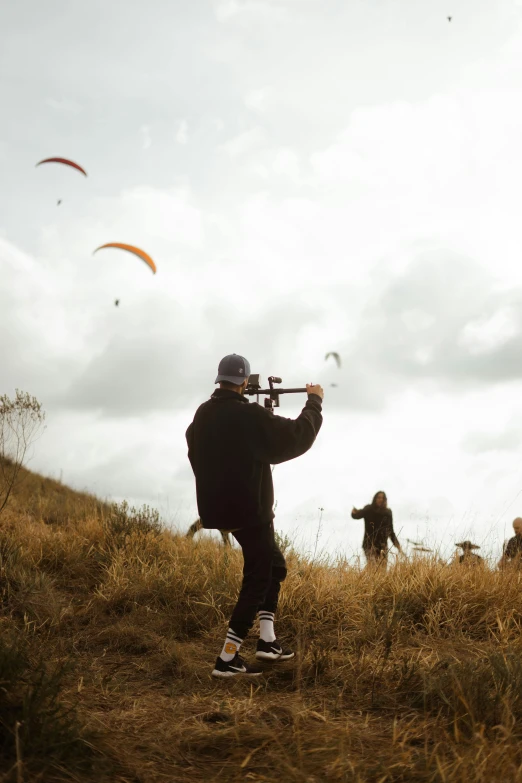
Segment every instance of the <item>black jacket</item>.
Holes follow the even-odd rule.
[[[364,518],[365,526],[365,532],[362,546],[364,551],[371,549],[377,549],[381,551],[387,549],[387,542],[389,537],[395,547],[399,548],[399,543],[395,535],[393,527],[393,517],[391,509],[386,508],[382,509],[369,503],[361,510],[356,511],[351,514],[352,518],[357,519]]]
[[[516,535],[510,539],[504,547],[504,555],[511,560],[520,559],[522,558],[522,535]]]
[[[257,403],[250,403],[246,397],[233,391],[219,388],[197,409],[194,419],[187,429],[188,456],[195,476],[198,511],[204,528],[233,529],[259,524],[270,524],[274,517],[273,507],[274,497],[271,466],[296,458],[310,449],[322,425],[321,397],[310,394],[301,414],[294,420],[275,415]]]

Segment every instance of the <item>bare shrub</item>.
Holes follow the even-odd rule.
[[[113,503],[110,507],[109,513],[104,519],[104,527],[107,535],[117,544],[123,544],[127,538],[135,534],[158,536],[163,532],[164,526],[162,522],[158,511],[145,504],[140,510],[134,507],[130,508],[126,500],[121,503]]]
[[[16,396],[13,401],[6,395],[0,396],[0,513],[5,509],[27,454],[28,449],[44,422],[45,414],[36,398],[31,396],[16,389]]]

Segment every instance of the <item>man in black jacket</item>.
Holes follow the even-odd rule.
[[[221,360],[215,382],[221,385],[206,402],[200,405],[186,433],[189,459],[195,475],[198,511],[204,528],[229,530],[241,546],[244,558],[243,581],[238,600],[232,615],[224,646],[212,673],[215,677],[229,677],[241,674],[256,676],[263,672],[245,663],[239,655],[239,648],[259,615],[260,637],[257,644],[256,659],[272,661],[292,658],[294,653],[281,647],[275,636],[273,624],[281,583],[286,577],[286,562],[274,538],[274,496],[271,466],[296,458],[310,449],[321,427],[323,390],[319,385],[306,384],[308,399],[300,415],[294,420],[278,416],[256,403],[250,403],[244,395],[250,373],[250,365],[244,357],[232,353]]]

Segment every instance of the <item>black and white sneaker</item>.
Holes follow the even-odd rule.
[[[226,678],[242,675],[251,677],[260,676],[263,672],[259,669],[248,664],[236,653],[235,657],[230,661],[228,662],[223,661],[219,655],[216,661],[215,669],[212,672],[212,676]]]
[[[265,660],[269,661],[282,660],[288,660],[294,657],[294,652],[281,646],[277,639],[273,642],[266,642],[260,638],[257,643],[256,656],[257,660]]]

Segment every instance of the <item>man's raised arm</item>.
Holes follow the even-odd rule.
[[[275,415],[258,405],[253,406],[254,429],[252,443],[254,458],[262,462],[273,464],[278,464],[295,458],[302,455],[311,448],[322,425],[322,401],[323,389],[318,385],[307,385],[308,399],[299,416],[295,420]]]

